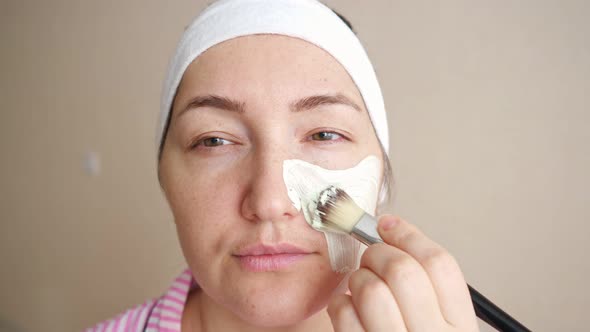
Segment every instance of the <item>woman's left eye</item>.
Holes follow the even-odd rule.
[[[330,141],[337,140],[341,138],[343,138],[343,136],[335,132],[327,131],[323,131],[315,133],[311,136],[312,140],[323,141]]]

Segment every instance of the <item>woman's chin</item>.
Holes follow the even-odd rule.
[[[299,324],[318,313],[326,307],[328,299],[301,299],[296,297],[291,294],[277,294],[277,296],[260,296],[255,300],[245,302],[239,305],[234,313],[250,325],[260,327],[286,327]]]
[[[225,293],[228,307],[241,319],[254,326],[271,327],[288,326],[298,324],[324,309],[327,305],[332,295],[340,283],[340,276],[329,278],[310,278],[310,274],[306,276],[302,275],[281,278],[276,276],[267,278],[256,278],[243,280],[240,289],[234,289],[233,294]]]

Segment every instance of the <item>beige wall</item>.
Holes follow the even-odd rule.
[[[590,125],[590,4],[585,1],[426,1],[326,1],[353,21],[375,64],[384,90],[392,134],[391,156],[396,178],[396,198],[390,209],[417,224],[458,258],[470,283],[535,331],[586,331],[586,310],[590,305],[587,276],[590,271],[589,249]],[[20,331],[75,331],[159,294],[183,265],[171,217],[156,183],[153,138],[161,82],[168,59],[185,24],[205,4],[201,1],[145,1],[3,0],[0,4],[0,182],[0,320]],[[83,169],[85,152],[96,151],[102,164],[98,176],[89,176]]]

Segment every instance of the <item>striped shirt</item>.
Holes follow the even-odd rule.
[[[160,298],[150,300],[134,308],[130,309],[110,320],[101,323],[84,331],[87,332],[180,332],[182,314],[187,298],[188,294],[196,285],[189,268],[187,268],[177,277],[169,288]]]

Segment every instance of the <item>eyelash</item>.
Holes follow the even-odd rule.
[[[205,149],[210,149],[223,146],[225,145],[229,145],[236,144],[227,139],[216,136],[209,136],[207,137],[201,138],[197,140],[193,143],[191,143],[190,147],[191,151],[193,149],[199,148],[201,146]],[[205,142],[212,139],[217,139],[215,140],[230,142],[229,144],[223,144],[208,146],[206,146],[204,142]]]
[[[306,140],[314,140],[322,143],[319,144],[330,144],[344,140],[349,140],[345,135],[339,132],[332,130],[326,129],[322,129],[324,130],[317,131],[308,136],[309,138]],[[327,134],[333,137],[338,136],[336,138],[332,139],[314,139],[314,136],[318,135],[322,135],[323,134]]]
[[[325,129],[325,130],[316,131],[306,137],[305,141],[314,141],[321,142],[318,144],[331,144],[342,140],[349,141],[349,139],[343,134],[333,130],[329,130]],[[194,142],[190,144],[190,149],[192,150],[200,147],[204,149],[209,149],[218,148],[227,145],[232,145],[236,144],[227,139],[216,136],[207,136],[209,137],[199,138]],[[212,139],[221,141],[230,142],[227,144],[223,144],[208,146],[206,146],[204,142]],[[326,134],[332,137],[337,136],[333,139],[314,139],[314,136],[319,135],[326,135]]]

